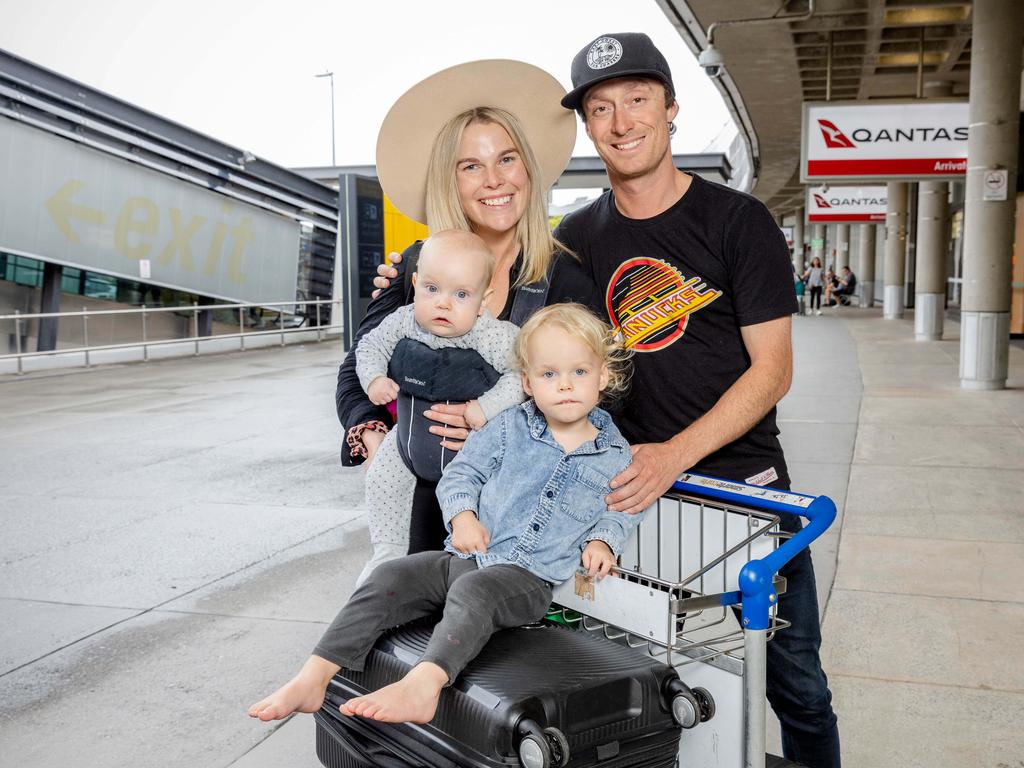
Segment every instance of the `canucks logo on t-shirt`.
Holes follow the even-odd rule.
[[[690,315],[721,296],[721,291],[709,289],[699,277],[686,278],[674,267],[663,260],[640,257],[622,263],[609,281],[606,296],[608,315],[617,331],[621,332],[626,347],[638,351],[655,351],[668,346],[684,334]]]

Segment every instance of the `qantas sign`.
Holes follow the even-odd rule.
[[[906,103],[875,102],[841,105],[832,103],[804,105],[801,177],[803,181],[823,180],[833,181],[869,179],[958,178],[966,172],[968,109],[967,102],[914,102]]]
[[[867,187],[854,187],[808,188],[806,206],[808,220],[812,222],[858,222],[863,223],[884,222],[887,208],[887,188],[883,186],[871,186]]]
[[[875,132],[865,128],[858,128],[851,131],[852,141],[834,124],[828,120],[818,119],[818,124],[826,145],[830,149],[855,149],[858,143],[880,142],[949,141],[967,141],[968,129],[965,125],[951,128],[941,127],[925,127],[903,128],[897,127],[890,130],[883,128]]]

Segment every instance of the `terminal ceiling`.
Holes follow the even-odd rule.
[[[754,134],[752,143],[759,168],[754,194],[777,214],[787,213],[804,204],[804,191],[799,179],[801,108],[802,101],[847,101],[891,98],[912,99],[918,95],[918,62],[923,53],[921,79],[924,84],[948,83],[953,96],[967,98],[971,48],[971,3],[946,0],[816,0],[814,14],[808,20],[721,26],[715,30],[714,43],[725,59],[727,73],[718,83],[735,118]],[[656,0],[695,54],[706,45],[705,32],[713,22],[764,16],[804,14],[807,9],[807,0],[749,0],[727,3],[716,0]],[[827,94],[830,45],[831,49],[831,92]],[[682,113],[686,111],[685,94],[680,94]]]

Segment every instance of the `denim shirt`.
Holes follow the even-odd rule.
[[[604,497],[610,492],[609,481],[631,462],[630,448],[607,412],[595,407],[588,417],[599,431],[595,439],[568,453],[555,441],[542,414],[531,400],[505,410],[472,435],[446,469],[436,491],[449,533],[453,517],[464,510],[473,510],[491,535],[487,553],[475,556],[480,567],[501,564],[516,564],[555,585],[569,579],[581,564],[581,552],[589,540],[604,540],[616,556],[642,516],[608,511]],[[463,558],[474,557],[455,551],[449,535],[444,549]]]

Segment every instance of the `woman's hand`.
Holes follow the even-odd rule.
[[[430,433],[443,437],[440,445],[451,450],[460,450],[472,430],[465,419],[466,403],[457,404],[435,404],[428,410],[424,412],[425,417],[437,423],[429,428]]]
[[[452,518],[452,546],[458,551],[465,554],[486,553],[489,542],[489,533],[486,528],[477,518],[475,512],[471,510],[465,510]]]
[[[389,254],[388,261],[378,265],[377,270],[378,276],[374,278],[373,282],[375,289],[370,296],[376,300],[382,290],[386,289],[391,285],[391,281],[398,277],[398,270],[389,265],[401,263],[403,257],[398,253],[393,252]]]
[[[376,452],[386,436],[386,434],[375,430],[365,430],[362,435],[362,441],[367,454],[363,466],[364,470],[368,470],[374,458]]]

